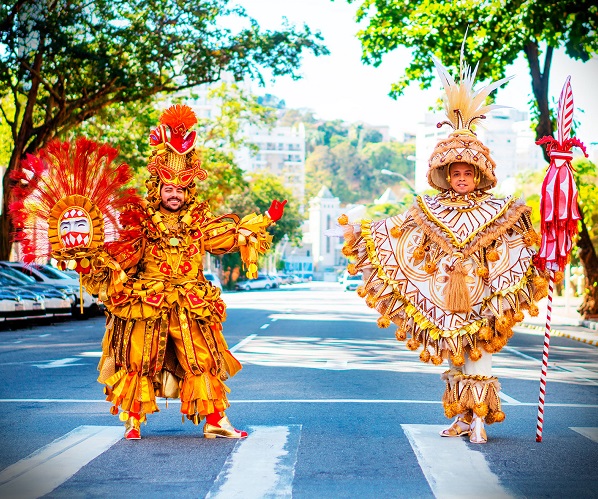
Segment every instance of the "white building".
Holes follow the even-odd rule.
[[[236,156],[239,167],[248,172],[269,173],[280,178],[284,186],[290,189],[299,202],[303,201],[305,193],[305,166],[306,150],[305,129],[304,124],[300,123],[290,127],[276,126],[270,129],[256,126],[250,126],[245,131],[248,142],[258,147],[256,152],[247,147],[240,150]]]
[[[525,112],[508,108],[494,110],[477,126],[476,133],[480,141],[490,149],[491,155],[497,166],[496,173],[499,183],[513,177],[518,173],[524,170],[535,170],[546,166],[540,147],[535,145],[535,135],[531,128]],[[418,124],[416,139],[416,173],[415,186],[417,191],[422,191],[430,188],[427,182],[428,161],[431,154],[438,141],[447,137],[453,131],[447,124],[439,129],[436,124],[446,119],[445,115],[440,113],[427,113],[423,122]]]

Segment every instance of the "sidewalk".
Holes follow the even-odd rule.
[[[592,345],[598,346],[598,322],[585,320],[580,315],[577,311],[582,301],[580,297],[567,298],[556,295],[553,299],[551,327],[551,336],[557,336],[564,337]],[[546,322],[546,315],[547,299],[543,299],[539,304],[540,311],[537,317],[530,317],[527,313],[522,325],[544,331]]]

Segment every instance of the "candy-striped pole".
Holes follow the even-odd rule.
[[[550,339],[551,323],[552,305],[554,286],[554,271],[549,269],[549,288],[548,293],[547,316],[545,330],[544,344],[543,348],[542,365],[540,384],[539,400],[537,421],[536,442],[542,442],[542,437],[544,417],[544,409],[546,389],[546,382]]]

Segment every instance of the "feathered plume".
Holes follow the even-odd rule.
[[[133,177],[128,164],[113,164],[119,151],[106,144],[99,144],[83,137],[73,142],[52,141],[35,155],[29,155],[20,163],[20,168],[11,173],[11,178],[15,181],[9,211],[16,229],[13,240],[21,242],[25,262],[31,262],[35,260],[46,261],[51,252],[47,231],[50,212],[59,200],[72,195],[81,195],[92,201],[104,216],[105,235],[107,240],[117,237],[118,226],[117,211],[129,203],[139,202],[140,198],[134,189],[125,189],[125,184]]]
[[[512,76],[506,77],[492,83],[476,91],[473,88],[478,68],[478,63],[473,70],[465,61],[464,53],[465,37],[461,46],[460,61],[459,83],[456,82],[438,58],[431,56],[445,90],[444,103],[445,112],[449,121],[444,121],[436,126],[440,127],[444,124],[448,124],[456,130],[465,129],[471,131],[471,127],[478,119],[484,119],[486,114],[494,109],[505,107],[498,105],[485,105],[486,100],[490,93],[514,77]]]

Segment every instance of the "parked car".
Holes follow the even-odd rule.
[[[27,290],[3,285],[0,282],[2,296],[6,297],[2,301],[9,300],[16,302],[11,310],[9,305],[5,314],[2,315],[5,320],[20,320],[38,318],[45,316],[45,304],[43,298],[31,291]]]
[[[288,274],[284,274],[278,274],[278,278],[280,279],[280,284],[291,284],[292,280],[290,276]]]
[[[80,308],[79,283],[78,279],[67,275],[50,265],[28,264],[21,262],[0,262],[0,266],[13,268],[24,274],[33,278],[39,283],[43,283],[50,284],[57,288],[62,289],[68,288],[71,293],[75,293],[76,299],[73,308],[73,313],[78,316]],[[83,300],[84,310],[86,315],[94,315],[99,311],[102,305],[100,299],[91,295],[83,289]]]
[[[223,289],[222,286],[221,282],[217,275],[211,272],[204,272],[204,276],[206,280],[210,281],[213,285],[217,287],[221,290]]]
[[[271,280],[272,284],[272,288],[277,288],[281,285],[282,281],[282,279],[280,279],[278,275],[272,274],[268,274],[268,278]]]
[[[68,296],[60,290],[54,289],[48,285],[29,284],[18,278],[7,274],[5,270],[0,270],[0,285],[17,291],[24,290],[39,296],[43,299],[44,303],[45,316],[49,317],[70,316],[72,313],[72,303]]]
[[[362,274],[352,275],[345,271],[341,280],[341,284],[345,291],[354,291],[359,286],[363,284],[363,278]]]
[[[269,289],[273,288],[271,279],[266,275],[261,274],[255,279],[250,279],[236,282],[235,290],[243,290],[248,291],[256,289]]]
[[[6,321],[19,319],[23,317],[24,311],[24,305],[22,302],[20,297],[15,293],[2,288],[0,291],[0,323]]]

